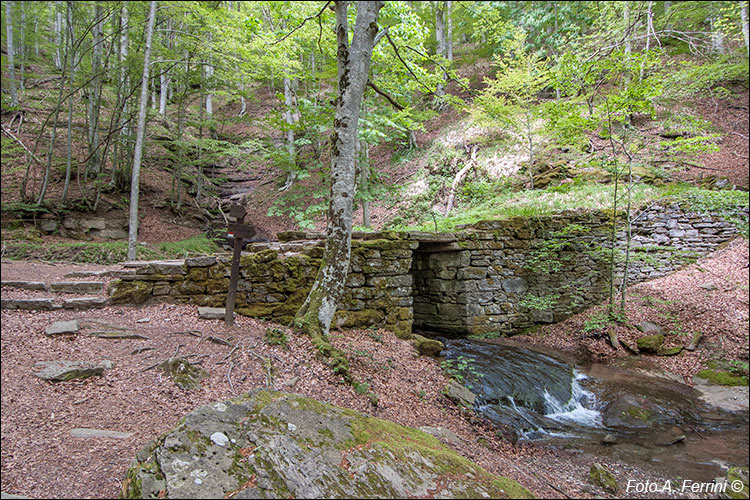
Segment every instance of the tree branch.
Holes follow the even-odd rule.
[[[300,25],[296,27],[291,31],[279,39],[274,42],[265,44],[267,46],[271,45],[275,45],[281,42],[303,27],[307,21],[317,17],[318,18],[321,16],[332,0],[328,0],[324,5],[317,14],[308,17],[304,19]]]
[[[366,84],[371,88],[377,93],[382,96],[399,111],[403,111],[405,108],[389,95],[379,88],[369,79]]]
[[[384,34],[393,48],[396,55],[403,65],[419,84],[423,86],[427,91],[429,95],[433,95],[436,93],[433,91],[419,79],[406,62],[401,56],[399,52],[398,48],[390,36],[386,29]]]

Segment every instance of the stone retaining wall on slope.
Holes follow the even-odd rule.
[[[374,326],[386,328],[406,337],[411,334],[412,314],[412,278],[410,274],[412,249],[417,243],[407,240],[376,239],[352,242],[352,255],[347,281],[347,290],[332,325],[343,328]],[[289,323],[302,304],[314,282],[323,252],[323,243],[319,241],[255,244],[242,254],[235,310],[239,314],[270,319],[280,323]],[[172,261],[136,262],[125,264],[128,269],[114,286],[111,301],[115,303],[178,302],[221,307],[225,305],[228,289],[231,261],[229,254]]]
[[[460,334],[496,331],[515,333],[536,324],[558,321],[579,310],[605,299],[609,291],[610,271],[611,214],[604,212],[573,212],[556,215],[480,222],[453,233],[391,232],[354,234],[346,295],[342,300],[333,326],[344,328],[384,327],[404,337],[410,335],[412,327]],[[289,232],[280,234],[281,243],[254,244],[242,255],[236,309],[237,313],[288,323],[306,298],[320,265],[323,249],[320,233]],[[717,215],[686,213],[676,204],[651,206],[633,221],[629,276],[632,283],[664,275],[709,252],[738,233],[736,228]],[[230,255],[226,254],[173,261],[127,263],[128,269],[113,286],[112,303],[134,303],[169,301],[221,307],[225,304],[229,278]],[[619,231],[618,254],[625,245],[625,233]],[[747,218],[747,207],[737,215]],[[620,261],[617,276],[623,270]]]

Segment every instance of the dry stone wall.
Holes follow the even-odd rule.
[[[412,278],[410,274],[412,250],[416,243],[406,240],[373,239],[352,242],[352,255],[347,281],[347,289],[331,326],[346,328],[374,326],[389,329],[404,337],[410,336],[412,321]],[[255,244],[241,255],[238,287],[235,310],[239,314],[268,319],[281,323],[289,323],[302,304],[314,282],[323,254],[323,243],[319,241],[306,241],[260,244]],[[231,259],[229,254],[171,261],[136,262],[126,264],[128,270],[120,275],[113,288],[111,299],[112,303],[179,302],[207,306],[224,307],[228,293]]]
[[[407,338],[413,328],[462,334],[498,331],[512,334],[537,324],[558,321],[590,305],[604,300],[609,292],[612,219],[608,212],[570,212],[553,216],[520,218],[480,222],[453,233],[394,232],[355,233],[345,295],[332,325],[343,328],[383,327]],[[288,323],[302,304],[313,283],[324,251],[320,233],[289,232],[280,234],[281,243],[254,243],[241,257],[236,313]],[[736,228],[716,214],[685,213],[676,203],[650,206],[634,218],[630,251],[629,282],[663,276],[709,251],[738,234]],[[230,272],[230,254],[173,261],[132,262],[112,288],[112,303],[179,302],[218,307],[225,306]],[[618,277],[622,270],[622,256],[626,235],[621,230],[617,235]],[[747,207],[734,214],[747,219]]]

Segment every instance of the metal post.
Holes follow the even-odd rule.
[[[239,274],[240,257],[244,242],[243,238],[235,236],[234,241],[233,257],[232,261],[229,288],[225,312],[225,324],[232,327],[234,318],[234,310]]]

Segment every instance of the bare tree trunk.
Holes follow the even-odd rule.
[[[130,82],[129,77],[125,63],[128,56],[129,44],[129,19],[127,5],[127,1],[121,6],[120,19],[119,62],[119,85],[123,96],[128,96],[130,93]],[[129,156],[128,152],[130,148],[125,145],[129,142],[130,132],[130,128],[128,124],[129,114],[129,100],[124,98],[122,106],[122,113],[120,119],[120,128],[116,143],[123,152],[120,156],[122,160],[121,166],[123,174],[127,173],[128,169],[127,167]],[[119,168],[117,164],[113,164],[112,176],[110,181],[113,186],[117,183],[117,172]],[[123,179],[127,178],[127,175],[122,175]]]
[[[62,1],[56,1],[53,14],[55,38],[55,51],[53,59],[55,67],[59,70],[62,69],[62,58],[61,54],[62,40],[62,11],[61,9]]]
[[[67,33],[70,55],[71,64],[69,80],[69,93],[68,114],[67,133],[66,156],[66,169],[64,185],[61,202],[66,203],[69,188],[72,170],[72,131],[73,111],[74,97],[73,93],[75,70],[75,60],[74,28],[71,2],[67,2],[67,11],[66,15],[67,23]]]
[[[646,38],[646,42],[645,51],[646,53],[650,50],[651,34],[653,30],[653,1],[649,1],[647,9]],[[640,67],[639,76],[640,81],[643,79],[644,69],[645,60],[642,60]]]
[[[742,31],[745,44],[746,48],[746,55],[750,57],[750,39],[748,19],[748,6],[746,1],[742,1],[740,11],[742,27]]]
[[[284,191],[290,188],[296,177],[294,133],[293,127],[297,120],[297,116],[296,99],[294,95],[292,80],[286,75],[283,80],[285,103],[285,121],[288,127],[286,134],[286,147],[289,159],[289,169],[285,183],[278,191]]]
[[[151,0],[146,36],[146,40],[139,114],[131,182],[131,188],[129,222],[128,251],[127,256],[128,260],[136,260],[136,255],[138,220],[139,181],[141,161],[143,152],[146,123],[146,110],[148,98],[148,88],[152,39],[156,12],[156,0]]]
[[[446,3],[446,11],[445,15],[446,19],[446,45],[445,56],[448,61],[453,61],[453,31],[451,15],[452,13],[452,1],[448,0]]]
[[[26,15],[25,8],[26,2],[24,1],[20,1],[21,20],[19,29],[20,33],[20,42],[18,45],[18,51],[20,68],[20,74],[19,85],[21,90],[24,90],[25,86],[25,63],[28,51],[26,45]]]
[[[101,79],[98,75],[100,71],[102,48],[102,11],[100,2],[95,2],[95,7],[94,16],[97,21],[92,28],[92,36],[93,34],[91,63],[92,75],[90,89],[88,93],[88,105],[89,131],[88,143],[89,147],[89,165],[87,165],[86,172],[93,171],[96,176],[101,171],[99,145],[100,140],[99,133],[100,100],[101,94]]]
[[[169,78],[165,72],[160,73],[160,93],[159,110],[159,114],[163,116],[166,114],[166,108],[168,92],[169,82]]]
[[[377,17],[383,1],[359,2],[351,49],[348,45],[347,1],[335,1],[339,92],[332,135],[331,188],[326,244],[322,263],[315,282],[307,298],[295,317],[294,324],[311,335],[316,348],[325,355],[330,355],[331,347],[326,338],[340,299],[345,290],[351,250],[352,212],[355,188],[355,149],[358,125],[359,111],[368,77],[375,36],[377,32]],[[347,377],[348,366],[345,357],[329,361],[334,371]]]
[[[57,124],[60,110],[63,98],[68,58],[68,40],[67,36],[64,50],[61,79],[57,103],[55,108],[49,147],[44,177],[41,189],[36,204],[41,205],[44,200],[49,183],[53,155],[56,138]]]
[[[433,5],[435,20],[435,30],[437,46],[436,51],[437,58],[445,57],[446,50],[445,27],[445,13],[444,9],[441,5],[443,1],[434,1]],[[445,93],[443,83],[439,81],[435,93],[439,100]]]
[[[630,30],[630,9],[629,2],[625,0],[624,5],[624,10],[623,12],[625,28],[626,32],[625,37],[625,52],[627,58],[632,52],[632,43],[630,33],[627,32]]]
[[[723,39],[724,37],[720,27],[716,26],[716,18],[710,18],[711,42],[712,52],[721,54],[724,53],[724,46]]]
[[[16,87],[14,59],[13,29],[12,10],[12,1],[9,0],[5,2],[6,13],[5,18],[6,28],[7,64],[9,80],[9,85],[11,97],[11,104],[13,107],[17,107],[19,103]]]

